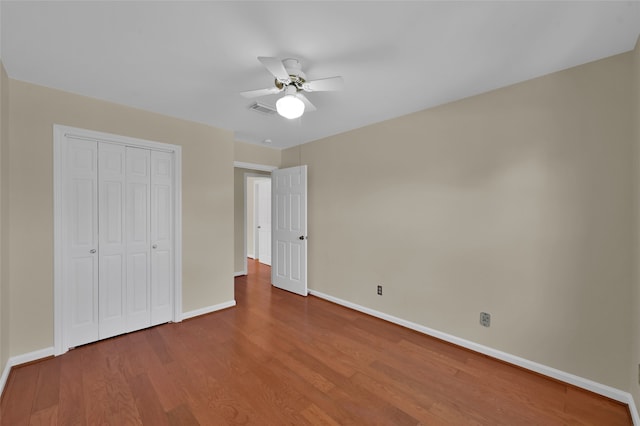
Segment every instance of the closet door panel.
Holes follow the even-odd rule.
[[[171,293],[173,289],[173,181],[173,158],[171,153],[152,151],[151,156],[151,239],[152,243],[151,258],[151,320],[153,325],[163,323],[171,320],[173,307]]]
[[[126,147],[126,193],[125,218],[127,263],[126,261],[127,275],[127,329],[131,331],[147,327],[151,324],[150,319],[150,156],[150,151],[145,149]]]
[[[106,338],[126,332],[125,294],[126,288],[125,236],[124,219],[125,193],[125,177],[126,151],[124,146],[105,143],[100,143],[99,148],[99,167],[98,171],[99,179],[99,248],[100,260],[99,264],[100,328],[100,338]]]
[[[64,200],[63,215],[67,219],[65,223],[66,235],[64,279],[66,285],[63,320],[67,331],[66,344],[72,347],[97,340],[99,336],[98,300],[98,232],[97,143],[71,139],[67,139],[65,159],[63,165],[66,171],[66,176],[63,194]]]

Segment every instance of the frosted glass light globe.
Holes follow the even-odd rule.
[[[288,94],[277,100],[276,105],[276,109],[278,114],[288,119],[294,119],[299,117],[303,115],[305,108],[304,102],[294,95]]]

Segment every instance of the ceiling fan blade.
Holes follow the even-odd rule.
[[[311,112],[312,111],[316,111],[317,109],[309,100],[305,95],[299,92],[295,95],[295,96],[302,100],[304,102],[305,106],[305,111]]]
[[[258,59],[267,69],[270,72],[274,75],[276,79],[286,85],[291,82],[290,77],[283,64],[281,60],[271,57],[258,57]]]
[[[309,81],[302,84],[302,89],[309,92],[326,91],[335,91],[342,90],[344,86],[344,79],[339,76]]]
[[[278,93],[282,91],[283,90],[276,87],[271,87],[273,88],[258,89],[256,90],[244,91],[240,93],[242,96],[249,99]]]

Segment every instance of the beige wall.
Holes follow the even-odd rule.
[[[9,204],[10,226],[9,244],[10,322],[10,355],[23,354],[53,345],[53,254],[52,132],[54,123],[173,144],[182,145],[183,167],[182,203],[183,225],[183,308],[185,312],[233,300],[233,171],[234,146],[232,133],[207,126],[50,89],[10,79],[10,127]]]
[[[0,61],[0,372],[5,366],[9,357],[9,343],[10,337],[9,320],[10,306],[9,302],[8,257],[8,217],[8,174],[9,112],[9,81],[4,67]]]
[[[633,283],[631,303],[632,303],[632,332],[630,340],[632,345],[629,374],[630,379],[629,384],[630,391],[634,398],[636,407],[640,408],[640,387],[639,383],[640,365],[640,262],[638,261],[640,258],[640,37],[632,53],[633,59],[632,71],[633,79],[632,86],[633,102],[633,125],[635,148],[635,173],[634,200],[636,201],[634,214],[636,219],[634,233],[636,238],[633,256],[633,260],[636,266]]]
[[[624,54],[467,99],[292,148],[283,152],[283,166],[309,164],[309,288],[623,390],[628,389],[628,367],[630,363],[632,246],[632,210],[631,54]],[[478,325],[481,310],[493,315],[490,329]],[[384,285],[384,297],[375,295],[378,284]]]

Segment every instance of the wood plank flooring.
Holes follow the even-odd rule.
[[[237,307],[174,324],[167,324],[80,347],[62,356],[15,368],[11,373],[0,406],[0,424],[4,426],[39,425],[223,425],[227,424],[292,425],[632,425],[628,407],[602,397],[313,297],[304,298],[270,287],[269,268],[249,260],[250,276],[235,279]]]

